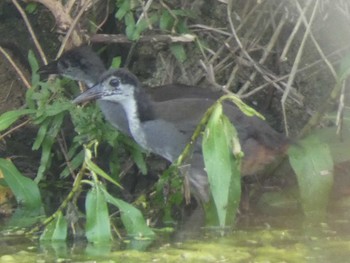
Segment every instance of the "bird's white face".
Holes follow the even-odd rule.
[[[132,84],[127,83],[123,83],[123,81],[120,77],[113,75],[106,79],[100,84],[102,89],[102,94],[101,99],[104,100],[112,101],[117,102],[122,102],[128,100],[133,99],[135,88]]]
[[[127,105],[135,103],[135,92],[139,85],[137,80],[135,76],[125,70],[120,69],[107,72],[104,76],[102,76],[99,82],[95,85],[81,94],[72,101],[76,104],[88,101],[97,99],[101,100],[110,101]]]

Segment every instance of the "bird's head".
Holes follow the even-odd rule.
[[[100,76],[105,70],[105,66],[99,57],[90,47],[86,46],[82,46],[70,50],[64,53],[61,57],[54,61],[46,65],[39,68],[38,73],[41,74],[57,74],[71,79],[86,82],[90,86],[96,83]]]
[[[139,86],[140,86],[138,79],[133,74],[128,71],[124,69],[119,69],[115,70],[111,70],[102,75],[98,83],[91,88],[81,94],[72,101],[77,104],[87,101],[99,99],[100,100],[110,101],[114,102],[119,103],[127,102],[131,100],[134,100],[136,95],[140,90]]]

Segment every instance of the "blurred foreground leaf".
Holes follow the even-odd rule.
[[[322,220],[326,212],[329,199],[329,195],[333,185],[333,162],[328,144],[322,143],[316,136],[309,136],[307,138],[290,147],[288,153],[291,165],[297,176],[299,187],[302,206],[307,219]]]
[[[223,115],[222,104],[217,104],[207,124],[203,138],[203,152],[205,164],[211,191],[215,205],[220,227],[233,225],[240,200],[241,192],[240,159],[235,159],[233,152],[234,147],[238,146],[238,152],[240,152],[239,142],[237,136],[237,132],[227,117]],[[208,210],[213,211],[210,207]]]

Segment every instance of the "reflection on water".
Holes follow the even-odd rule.
[[[116,242],[106,245],[94,245],[84,242],[39,244],[39,242],[22,237],[2,237],[0,251],[0,262],[45,262],[49,261],[72,262],[92,261],[101,262],[224,262],[347,262],[350,255],[350,233],[348,216],[344,213],[330,215],[327,223],[323,223],[312,226],[304,226],[301,215],[275,216],[252,215],[240,221],[236,230],[224,237],[219,236],[212,232],[207,231],[200,238],[179,242],[170,243],[168,238],[165,242],[161,238],[151,245],[146,251],[142,252],[149,244],[144,241],[134,241]]]

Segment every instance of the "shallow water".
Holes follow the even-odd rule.
[[[256,215],[242,219],[238,225],[237,229],[222,237],[208,230],[199,238],[194,238],[181,242],[171,242],[166,238],[160,238],[150,245],[150,241],[117,241],[107,245],[96,246],[84,242],[64,243],[53,243],[43,244],[36,240],[31,240],[22,236],[9,236],[3,235],[1,239],[0,256],[0,262],[348,262],[350,257],[350,232],[348,216],[344,214],[331,214],[326,223],[317,224],[312,227],[304,227],[301,215],[285,216],[270,216]]]

